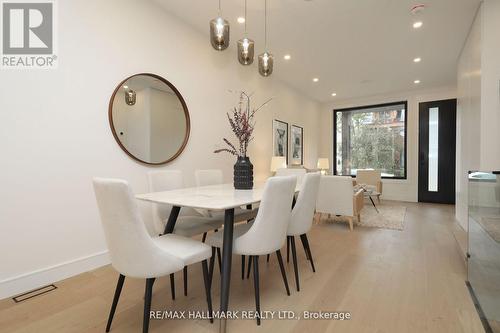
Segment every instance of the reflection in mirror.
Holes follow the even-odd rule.
[[[110,124],[115,138],[124,151],[135,159],[148,164],[164,164],[176,158],[182,151],[187,142],[189,135],[189,114],[183,98],[174,86],[164,79],[154,74],[137,74],[126,79],[116,88],[110,102]]]

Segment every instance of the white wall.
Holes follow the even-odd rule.
[[[481,81],[481,170],[500,170],[500,63],[500,1],[496,0],[484,0],[482,7],[482,30],[481,63],[482,70]]]
[[[481,15],[479,10],[460,55],[458,66],[457,83],[458,96],[457,101],[457,137],[456,141],[457,145],[456,166],[456,217],[462,227],[467,231],[468,199],[468,170],[480,170],[480,153],[481,101]]]
[[[457,160],[457,170],[456,217],[463,228],[467,230],[468,183],[466,178],[468,170],[478,170],[485,171],[500,170],[500,43],[500,2],[496,0],[485,0],[482,4],[477,13],[470,32],[460,56],[457,76],[459,96],[458,103]]]
[[[346,100],[324,104],[322,107],[321,119],[321,129],[320,156],[330,158],[330,165],[333,169],[333,110],[336,109],[401,101],[408,101],[407,137],[407,180],[396,180],[384,179],[383,198],[390,200],[396,200],[416,202],[418,199],[418,123],[419,103],[429,101],[449,99],[456,98],[456,87],[443,87],[433,89],[408,92],[403,92],[374,96],[351,100]]]
[[[107,263],[106,248],[99,221],[91,181],[94,176],[125,178],[136,193],[147,191],[146,173],[153,168],[136,163],[120,150],[111,134],[107,117],[108,100],[115,87],[124,78],[139,71],[157,73],[172,82],[184,96],[191,114],[191,136],[185,151],[179,158],[163,168],[183,169],[188,184],[194,184],[193,173],[196,168],[223,168],[227,182],[231,180],[233,157],[212,153],[224,136],[232,137],[225,114],[237,101],[236,96],[229,94],[227,89],[245,89],[255,93],[254,102],[260,103],[273,95],[274,101],[258,114],[255,141],[251,144],[250,153],[258,179],[268,175],[272,148],[272,119],[276,118],[305,127],[305,166],[314,166],[317,158],[319,115],[319,105],[276,81],[274,77],[263,78],[258,75],[255,65],[245,68],[237,63],[234,47],[224,52],[213,51],[206,37],[191,29],[156,5],[146,1],[132,0],[75,0],[59,2],[59,69],[43,71],[2,71],[0,78],[0,148],[2,155],[0,178],[0,254],[0,299]],[[275,71],[283,70],[277,62]],[[144,213],[150,213],[149,207],[144,207]]]

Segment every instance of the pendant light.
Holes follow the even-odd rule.
[[[245,0],[245,33],[244,38],[240,39],[237,43],[238,61],[243,65],[249,65],[253,63],[254,57],[254,40],[247,38],[247,0]]]
[[[125,101],[127,105],[132,106],[136,104],[136,93],[135,91],[131,89],[127,89],[125,92]]]
[[[229,22],[223,18],[222,19],[221,12],[221,0],[219,0],[218,16],[210,21],[210,38],[211,44],[214,49],[218,51],[222,51],[226,49],[229,45],[230,33],[230,29]]]
[[[272,74],[273,71],[274,57],[272,54],[267,51],[267,0],[265,0],[265,52],[259,55],[258,58],[258,68],[259,72],[262,76],[266,77]]]

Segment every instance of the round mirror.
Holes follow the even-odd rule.
[[[146,73],[142,73],[128,77],[117,86],[110,100],[109,107],[109,119],[112,132],[119,146],[131,157],[138,161],[148,164],[158,165],[168,163],[180,155],[188,141],[190,129],[190,122],[189,113],[185,102],[178,90],[169,82],[158,75]]]

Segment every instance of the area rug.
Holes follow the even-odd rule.
[[[388,203],[383,201],[380,204],[376,202],[377,209],[380,210],[378,214],[370,201],[365,201],[364,207],[361,213],[361,221],[359,222],[355,220],[355,226],[364,227],[384,228],[385,229],[400,230],[400,231],[404,229],[404,223],[407,207],[393,203]],[[347,222],[347,220],[343,217],[331,218],[336,222]]]

